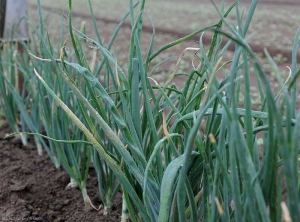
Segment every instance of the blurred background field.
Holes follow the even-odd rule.
[[[277,52],[291,50],[293,41],[293,37],[300,22],[300,16],[299,12],[300,6],[300,2],[292,0],[288,1],[283,0],[279,1],[267,0],[269,1],[259,1],[258,6],[248,33],[250,45],[257,46],[266,47],[271,51]],[[159,29],[158,33],[165,34],[171,34],[182,35],[192,32],[198,28],[213,24],[219,20],[219,16],[209,0],[195,1],[196,0],[181,1],[165,1],[154,0],[146,2],[146,7],[147,13],[152,20],[156,28]],[[96,17],[105,22],[118,23],[128,9],[128,5],[127,1],[109,0],[103,0],[99,1],[93,0],[92,2]],[[67,14],[67,1],[42,1],[41,3],[45,10],[44,13],[47,17],[46,9],[50,15],[49,19],[49,23],[54,23],[61,22],[60,17]],[[90,17],[88,5],[85,0],[77,0],[73,2],[74,8],[74,17],[80,18],[90,24],[89,17]],[[29,18],[35,18],[36,14],[36,1],[32,0],[28,0],[29,8]],[[244,9],[248,8],[251,1],[240,1],[240,9]],[[236,27],[236,18],[234,15],[227,18],[228,22]],[[99,24],[101,32],[112,29],[106,24]],[[145,27],[151,27],[151,23],[149,18],[144,18]],[[230,7],[230,1],[226,4]],[[92,27],[87,31],[92,31]],[[57,16],[57,20],[53,18]]]
[[[295,33],[300,23],[300,2],[295,0],[265,0],[259,2],[247,35],[248,42],[253,51],[257,53],[261,59],[262,66],[270,73],[269,78],[273,83],[274,90],[277,91],[279,87],[275,77],[272,74],[270,64],[265,57],[264,49],[266,48],[278,66],[280,74],[284,79],[288,79],[289,71],[287,67],[291,65],[292,46]],[[151,23],[151,19],[155,27],[156,34],[155,38],[154,51],[161,47],[198,29],[215,23],[219,21],[219,17],[218,13],[209,0],[195,1],[197,0],[189,0],[185,1],[173,0],[165,1],[154,0],[150,1],[146,1],[146,12],[144,16],[143,38],[141,44],[145,53],[150,42],[153,29]],[[124,15],[128,10],[128,2],[115,0],[91,0],[97,21],[99,30],[105,44],[107,44],[113,32]],[[59,24],[67,30],[68,1],[65,0],[61,1],[56,0],[54,1],[42,1],[41,4],[47,30],[51,39],[60,38],[61,29],[59,31],[56,24]],[[163,82],[170,74],[170,70],[174,70],[178,57],[186,47],[199,47],[200,33],[191,40],[182,43],[165,51],[154,59],[153,64],[157,64],[162,60],[173,56],[175,57],[161,66],[152,74],[157,82]],[[89,7],[86,1],[82,0],[75,0],[73,3],[73,27],[79,30],[83,23],[85,23],[85,29],[88,36],[95,39],[94,27],[91,20]],[[122,27],[112,51],[122,68],[126,68],[129,45],[125,42],[130,38],[131,32],[131,28],[130,19],[128,18]],[[178,72],[184,74],[193,67],[191,61],[194,56],[194,53],[187,53],[184,60],[181,61]],[[29,17],[33,22],[38,21],[37,6],[35,0],[28,0],[28,13]],[[257,87],[254,82],[251,87],[251,92],[254,104],[258,105],[262,102],[258,99]],[[251,1],[242,0],[240,3],[240,11],[245,14],[250,5]],[[213,32],[206,32],[203,36],[203,43],[208,46],[210,44]],[[236,17],[234,13],[226,19],[233,27],[237,26]],[[233,43],[224,56],[231,59],[234,48]],[[173,80],[178,84],[183,84],[184,76],[178,76]],[[225,10],[230,6],[233,1],[229,0],[225,6]],[[58,55],[60,48],[57,48]]]
[[[178,175],[182,180],[187,174],[192,184],[199,184],[189,190],[191,206],[204,189],[206,193],[199,203],[199,217],[208,222],[208,210],[213,212],[211,222],[217,215],[216,203],[210,202],[218,191],[210,185],[219,185],[221,198],[231,200],[232,193],[261,205],[243,203],[244,212],[251,208],[251,217],[260,218],[257,209],[261,209],[261,216],[267,218],[266,210],[270,202],[278,205],[270,207],[270,218],[281,218],[280,201],[287,201],[287,193],[291,204],[298,202],[298,196],[293,193],[299,187],[296,175],[300,173],[297,159],[300,119],[294,116],[300,104],[300,91],[295,78],[297,69],[296,53],[299,48],[294,42],[295,34],[300,24],[299,2],[294,0],[260,0],[246,38],[242,37],[248,23],[245,17],[251,17],[250,1],[241,0],[238,7],[225,19],[230,26],[215,33],[218,40],[212,42],[213,28],[173,47],[156,54],[165,45],[205,27],[219,23],[220,16],[209,0],[168,0],[164,1],[152,0],[146,1],[143,20],[143,30],[133,29],[130,16],[122,26],[112,47],[106,50],[110,40],[120,21],[129,8],[128,1],[106,0],[92,0],[92,11],[86,0],[73,0],[72,19],[68,11],[72,1],[41,1],[41,11],[35,0],[27,0],[29,32],[28,53],[16,53],[13,43],[4,45],[4,77],[9,76],[12,83],[9,88],[1,87],[2,94],[6,101],[3,116],[16,116],[10,119],[16,129],[29,130],[57,139],[43,144],[56,168],[64,167],[70,176],[59,175],[55,189],[68,188],[75,181],[81,190],[84,203],[90,205],[89,195],[97,206],[103,203],[102,215],[111,213],[114,222],[119,219],[122,199],[125,204],[131,203],[125,199],[128,194],[143,217],[148,218],[148,206],[155,207],[152,217],[158,216],[158,208],[164,205],[157,198],[164,195],[162,178],[168,174],[167,167],[182,157],[187,158],[185,163],[191,163],[188,156],[194,148],[198,159],[193,163],[194,169]],[[23,209],[11,207],[7,197],[0,194],[0,200],[7,201],[7,213],[23,212],[27,209],[30,214],[47,218],[51,221],[60,221],[60,212],[82,198],[70,195],[61,203],[63,192],[51,191],[52,199],[44,204],[45,212],[35,212],[24,205],[30,200],[29,194],[35,192],[33,184],[39,181],[20,182],[17,174],[12,181],[8,177],[1,187],[9,186],[11,194],[17,191],[24,194]],[[0,146],[6,147],[0,157],[4,159],[3,168],[11,165],[10,154],[20,160],[24,155],[21,144],[41,148],[42,139],[37,136],[29,137],[29,143],[13,139],[0,141]],[[242,214],[237,205],[223,199],[227,220],[237,218]],[[25,76],[24,88],[20,89],[14,76],[18,70]],[[74,112],[73,116],[56,106],[60,98]],[[220,0],[216,0],[219,9],[224,13],[234,1],[229,0],[223,9]],[[179,212],[184,217],[190,218],[189,206],[185,205]],[[153,203],[147,192],[161,187],[160,195],[155,193]],[[166,138],[168,142],[159,156],[159,142]],[[88,215],[79,204],[81,221],[96,221],[82,218]],[[90,129],[76,128],[75,117]],[[290,208],[293,218],[300,218],[298,208]],[[156,178],[154,187],[145,172],[151,172]],[[153,51],[147,53],[154,31],[155,35]],[[219,176],[224,159],[225,165],[223,183]],[[68,221],[74,221],[73,209],[69,208]],[[194,49],[187,52],[177,67],[180,56],[189,47]],[[15,154],[10,151],[15,144],[22,148]],[[35,162],[25,161],[34,173]],[[195,221],[197,209],[194,205],[191,221]],[[229,42],[223,32],[239,41]],[[222,149],[222,162],[214,153]],[[7,167],[3,176],[11,175],[12,168]],[[168,131],[178,138],[175,146]],[[237,168],[241,173],[241,180],[235,177]],[[178,192],[184,191],[184,187],[179,188],[183,183],[178,181]],[[176,123],[183,119],[188,121],[182,126]],[[45,176],[53,174],[54,168],[49,172],[43,171]],[[98,27],[101,37],[97,36],[94,25]],[[284,173],[279,172],[279,164],[284,166]],[[172,84],[166,79],[174,74]],[[291,85],[292,93],[288,94],[287,85]],[[228,174],[233,175],[229,182],[225,180]],[[41,169],[46,169],[47,163],[41,163]],[[133,13],[135,17],[139,12],[138,6]],[[96,40],[86,42],[86,36]],[[119,203],[113,203],[115,193]],[[7,131],[3,131],[0,138],[4,138]],[[93,152],[89,152],[88,146],[93,146]],[[24,175],[22,167],[17,173]],[[233,189],[229,193],[224,185]],[[124,215],[129,213],[125,205]],[[203,36],[204,49],[200,43]],[[288,177],[287,186],[283,177]],[[200,113],[196,120],[196,109]],[[245,41],[253,51],[249,51]],[[238,54],[243,50],[243,58]],[[129,212],[132,219],[135,213]],[[237,24],[241,24],[239,33]],[[152,164],[153,168],[144,168]],[[119,192],[122,185],[123,194]],[[93,143],[82,143],[87,140]],[[79,141],[71,144],[71,140]],[[8,105],[12,107],[9,113]],[[124,178],[130,179],[130,184]],[[244,15],[242,22],[240,15]],[[294,55],[292,64],[292,50]]]

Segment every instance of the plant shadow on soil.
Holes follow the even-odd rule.
[[[79,222],[102,221],[120,221],[122,205],[122,194],[118,193],[112,206],[110,215],[104,216],[102,210],[97,211],[84,205],[80,189],[65,190],[66,185],[69,183],[69,177],[64,170],[60,170],[56,169],[46,153],[42,156],[37,155],[37,151],[32,138],[29,138],[29,142],[27,146],[23,146],[20,140],[14,138],[4,139],[6,133],[12,133],[7,124],[0,128],[0,176],[1,180],[0,185],[0,221],[52,221],[59,222],[66,221]],[[96,175],[95,171],[91,166],[87,186],[88,194],[95,206],[100,206],[101,200],[99,195]]]

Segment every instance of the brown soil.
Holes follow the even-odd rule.
[[[0,176],[1,180],[0,187],[0,221],[39,221],[60,222],[65,221],[74,222],[107,221],[120,221],[120,216],[122,204],[121,199],[121,193],[118,194],[112,207],[111,215],[107,216],[103,216],[103,212],[92,209],[84,206],[83,200],[79,189],[66,190],[64,189],[69,182],[69,178],[65,171],[56,169],[46,154],[42,156],[37,155],[37,150],[30,139],[28,144],[25,148],[18,139],[8,139],[4,140],[5,133],[11,132],[7,125],[0,129]],[[92,201],[96,206],[100,206],[101,202],[97,187],[97,179],[95,173],[92,168],[90,174],[88,181],[88,193]]]
[[[180,30],[168,29],[164,27],[155,27],[156,33],[161,34],[172,36],[174,38],[173,40],[186,36],[191,33],[186,33]],[[283,1],[275,1],[267,0],[258,5],[261,7],[281,7],[283,4],[287,9],[290,7],[299,7],[300,5],[299,3],[293,0],[285,4]],[[291,61],[292,57],[291,49],[282,49],[276,48],[276,43],[270,47],[267,48],[270,55],[274,56],[280,54],[284,57],[289,61]],[[96,21],[101,21],[107,24],[119,24],[120,21],[116,19],[111,19],[95,15]],[[250,43],[249,45],[253,52],[260,53],[265,56],[264,51],[265,47],[259,44],[254,44]],[[73,11],[72,16],[84,19],[89,19],[91,18],[90,14],[82,12],[77,12]],[[203,35],[203,41],[204,45],[209,45],[211,41],[213,34],[211,30],[207,35]],[[143,25],[143,32],[149,33],[153,33],[153,27]],[[47,11],[55,11],[56,7],[43,6],[42,8]],[[123,27],[127,28],[131,28],[130,22],[124,22]],[[190,39],[190,41],[199,41],[199,34]],[[234,51],[235,49],[235,45],[231,44],[227,50]],[[249,6],[249,2],[246,1],[242,4]],[[227,38],[225,42],[225,39],[222,44],[222,48],[227,42]],[[36,8],[36,5],[28,5],[31,7]],[[298,56],[298,62],[300,62],[300,58]],[[193,2],[196,0],[188,0]],[[266,32],[269,30],[265,30]]]
[[[282,43],[273,41],[269,47],[263,43],[269,39],[265,39],[260,42],[253,42],[249,40],[249,45],[253,52],[262,54],[262,56],[265,56],[264,49],[266,48],[271,56],[275,56],[279,54],[286,58],[289,62],[292,59],[291,46],[284,48],[279,47]],[[270,10],[279,8],[284,11],[287,11],[291,9],[300,9],[300,0],[260,0],[258,2],[257,11],[262,10]],[[184,27],[177,29],[169,29],[163,26],[155,26],[156,34],[172,36],[174,41],[191,33],[186,31],[185,31]],[[100,15],[102,14],[95,14],[95,17],[98,22],[103,22],[106,24],[117,24],[121,21],[118,19],[107,18]],[[88,20],[92,17],[89,12],[74,10],[72,14],[74,18],[79,18]],[[205,35],[203,35],[203,41],[204,45],[209,45],[214,31],[207,31]],[[43,5],[42,8],[46,11],[50,11],[58,13],[59,9],[55,6],[49,6]],[[245,7],[248,8],[253,0],[244,0],[239,3],[241,8]],[[143,33],[152,33],[153,29],[151,25],[143,25]],[[187,1],[195,4],[200,3],[210,5],[210,1],[198,0],[187,0]],[[270,24],[277,25],[275,24],[281,21],[275,17],[270,20]],[[262,33],[271,33],[274,31],[269,27],[265,27]],[[199,34],[190,39],[190,41],[198,42],[199,40],[200,34]],[[123,27],[131,29],[131,23],[128,21],[123,24]],[[234,44],[231,44],[228,50],[232,51],[236,50]],[[228,5],[232,4],[236,0],[226,0]],[[287,29],[278,30],[282,33],[286,33]],[[182,0],[170,0],[175,3],[178,3]],[[29,4],[29,6],[36,9],[36,5]],[[222,45],[223,47],[227,42],[226,37]],[[295,29],[293,32],[287,34],[293,37]],[[299,55],[298,57],[298,64],[300,61]]]

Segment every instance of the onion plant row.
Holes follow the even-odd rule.
[[[300,71],[297,65],[297,55],[300,27],[296,32],[288,81],[280,77],[276,64],[266,49],[265,53],[280,86],[279,92],[275,92],[259,60],[247,43],[247,32],[257,5],[258,0],[253,0],[249,8],[241,13],[238,0],[226,9],[224,0],[217,4],[210,0],[220,17],[219,22],[207,27],[201,27],[190,34],[155,50],[155,26],[152,22],[153,33],[146,53],[141,45],[143,25],[145,6],[145,0],[128,1],[128,12],[120,22],[108,43],[104,44],[90,1],[88,3],[96,37],[91,39],[83,30],[75,30],[72,21],[72,0],[69,0],[68,24],[62,26],[60,41],[53,44],[44,27],[41,7],[38,0],[39,27],[28,21],[38,41],[25,45],[26,54],[21,57],[15,56],[12,49],[2,52],[0,75],[0,101],[5,117],[14,132],[20,132],[19,121],[23,130],[33,134],[37,145],[44,148],[57,168],[63,167],[69,175],[71,181],[68,187],[77,186],[81,189],[85,205],[93,206],[86,187],[90,166],[94,168],[97,175],[99,192],[107,215],[117,192],[121,190],[123,195],[122,221],[212,221],[300,221],[300,209],[298,175],[298,163],[300,120],[297,103],[297,81]],[[177,70],[170,70],[166,82],[161,85],[149,75],[154,67],[152,60],[168,49],[199,34],[199,47],[183,49],[178,59],[177,66],[186,53],[194,53],[199,65],[194,67],[187,73],[184,85],[176,85]],[[131,36],[125,44],[130,44],[127,68],[119,66],[118,59],[111,51],[123,22],[129,18],[131,22]],[[251,101],[250,84],[257,84],[261,101],[261,108],[255,111]],[[21,91],[16,87],[15,72],[20,71],[25,80]],[[202,39],[205,31],[214,32],[210,46],[203,45]],[[233,57],[226,61],[224,56],[230,45],[235,45]],[[226,18],[232,13],[238,18],[236,26],[229,25]],[[72,47],[67,48],[66,31]],[[244,104],[239,104],[240,96],[244,97]]]

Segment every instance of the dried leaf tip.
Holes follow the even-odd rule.
[[[224,211],[222,206],[218,198],[216,197],[215,196],[215,200],[218,210],[219,214],[222,215],[224,214]]]
[[[169,142],[170,138],[170,135],[167,129],[167,125],[164,113],[163,112],[162,110],[163,124],[163,130],[166,137]]]
[[[291,222],[292,220],[287,206],[285,202],[281,202],[282,213],[283,221],[287,222]]]
[[[215,144],[216,142],[215,138],[213,134],[209,134],[209,138],[211,142],[211,143]]]

